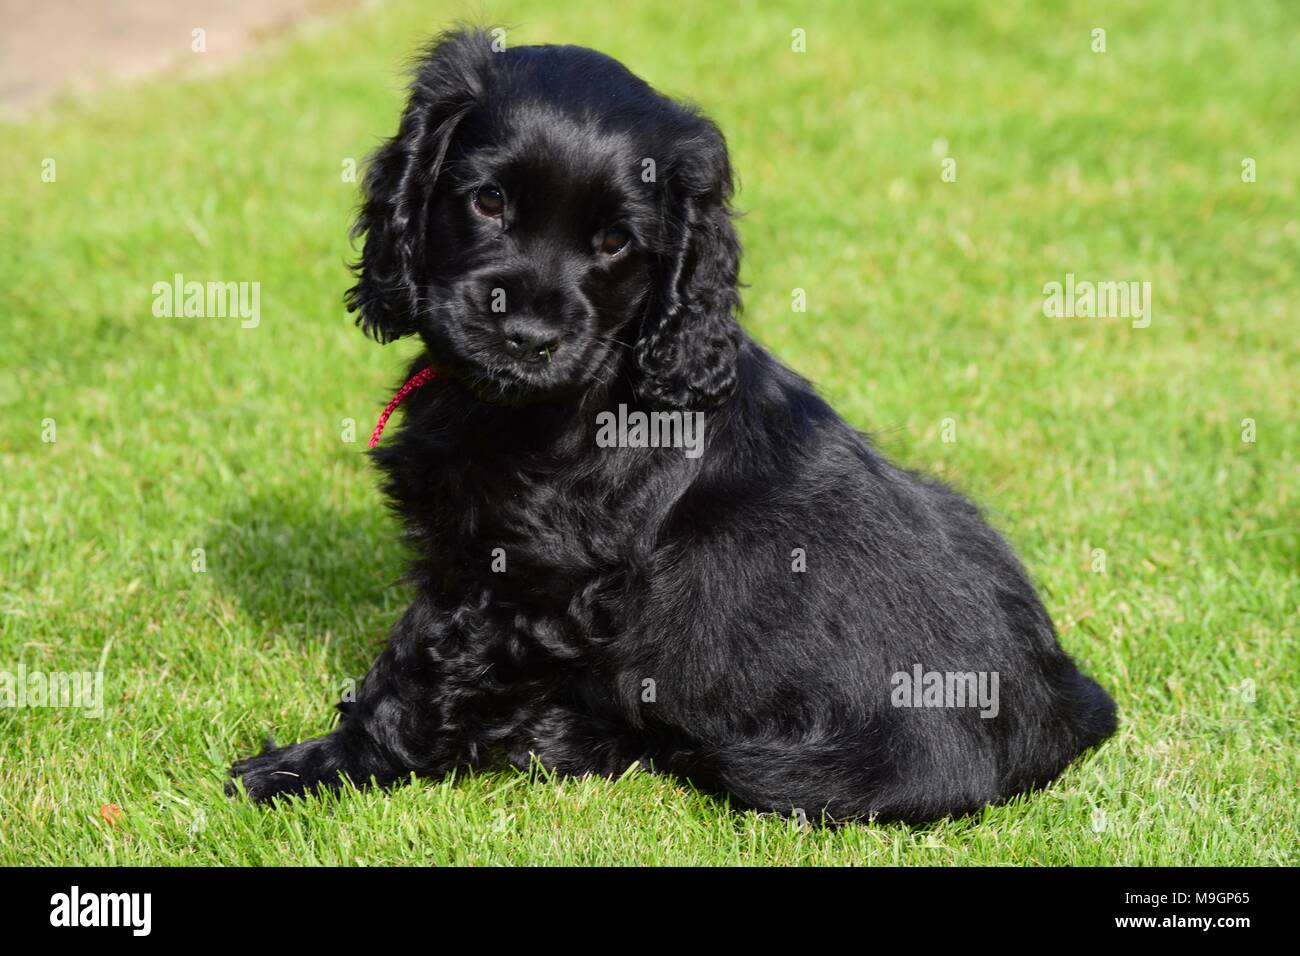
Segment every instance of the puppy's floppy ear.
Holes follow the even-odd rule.
[[[490,36],[479,30],[458,30],[437,37],[418,61],[407,104],[395,136],[382,145],[372,157],[362,186],[362,204],[351,234],[354,240],[365,235],[363,254],[352,268],[357,280],[345,297],[349,312],[357,312],[357,324],[382,343],[416,332],[418,293],[417,268],[423,253],[428,203],[456,127],[481,96],[489,57],[493,55]]]
[[[741,303],[737,292],[740,245],[731,221],[732,176],[724,137],[715,125],[702,117],[693,117],[692,130],[676,146],[666,168],[665,187],[667,205],[656,292],[634,348],[640,397],[653,407],[704,410],[718,406],[734,390],[736,375],[736,355],[742,334],[734,316]]]

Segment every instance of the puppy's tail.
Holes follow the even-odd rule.
[[[1114,734],[1118,726],[1117,708],[1111,697],[1096,681],[1080,672],[1076,672],[1071,692],[1072,699],[1070,709],[1074,717],[1074,722],[1079,738],[1081,751],[1097,745]]]

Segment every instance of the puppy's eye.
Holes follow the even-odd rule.
[[[607,256],[612,256],[617,254],[627,247],[631,239],[630,233],[624,228],[619,226],[611,226],[600,231],[594,238],[594,242],[597,252]]]
[[[493,184],[485,184],[477,189],[473,198],[474,206],[479,213],[490,218],[498,218],[503,215],[505,207],[505,197],[500,188]]]

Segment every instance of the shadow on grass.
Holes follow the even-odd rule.
[[[367,665],[411,598],[401,581],[406,557],[399,542],[397,526],[380,504],[343,512],[317,500],[282,494],[255,497],[221,518],[210,533],[207,560],[216,588],[230,599],[249,625],[271,637],[290,636],[308,643],[324,639],[327,631],[338,639],[347,656],[364,656]]]

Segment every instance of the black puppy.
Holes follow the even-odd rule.
[[[356,232],[366,240],[348,306],[381,342],[416,333],[428,350],[410,368],[436,376],[406,397],[404,424],[375,454],[417,554],[411,571],[416,597],[333,734],[244,759],[232,769],[257,801],[350,779],[360,786],[499,762],[576,774],[620,774],[634,762],[680,775],[751,807],[832,819],[867,817],[921,821],[974,810],[1045,783],[1117,726],[1112,700],[1071,663],[1011,547],[955,492],[886,462],[799,378],[750,339],[736,322],[739,244],[730,219],[731,172],[723,135],[706,117],[659,95],[613,59],[587,49],[543,45],[495,52],[487,35],[470,30],[442,36],[423,59],[397,134],[373,157]]]

